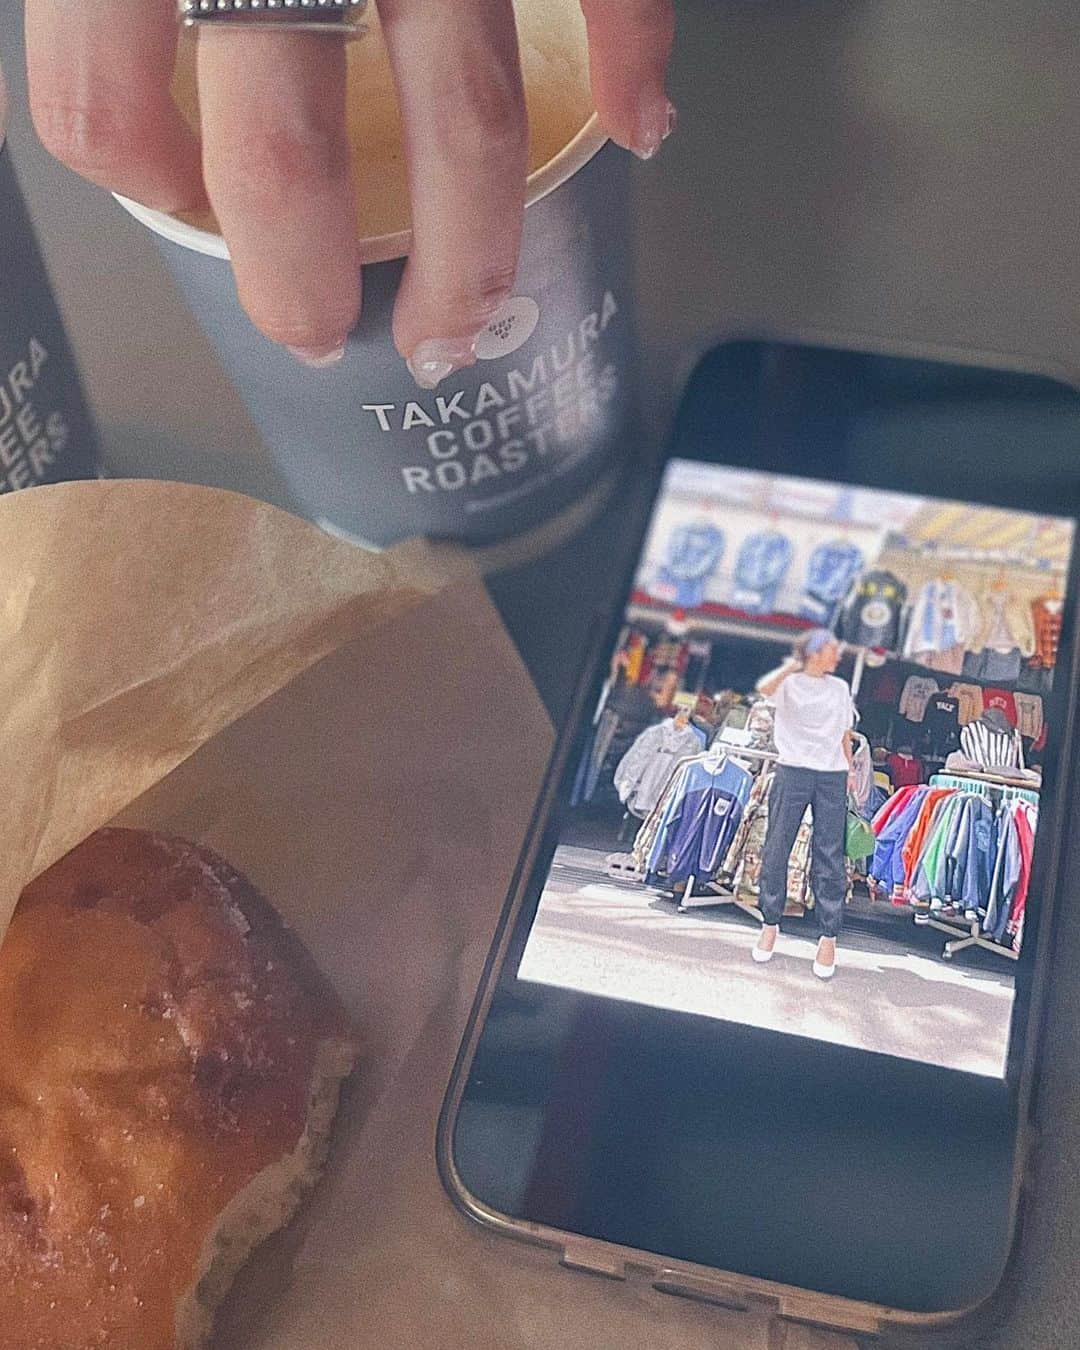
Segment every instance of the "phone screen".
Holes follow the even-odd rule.
[[[1040,816],[1041,766],[1058,730],[1049,710],[1075,529],[1070,519],[677,459],[668,463],[601,695],[592,712],[551,865],[517,973],[520,979],[999,1079],[1007,1074],[1018,957],[1039,898],[1030,885]]]
[[[582,687],[463,1057],[442,1155],[452,1193],[528,1233],[575,1234],[631,1250],[921,1314],[967,1308],[998,1286],[1013,1239],[1039,977],[1052,948],[1051,913],[1067,847],[1065,776],[1071,749],[1071,646],[1080,400],[1065,387],[1031,375],[749,341],[714,349],[695,371],[598,667]]]

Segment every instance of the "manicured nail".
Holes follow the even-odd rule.
[[[302,364],[313,369],[321,369],[329,367],[337,363],[343,358],[345,351],[345,340],[331,347],[322,347],[310,348],[295,346],[288,346],[289,352]]]
[[[677,125],[677,111],[670,101],[663,99],[660,103],[650,106],[642,117],[637,145],[632,148],[641,160],[648,160],[655,156],[662,144],[674,131]]]
[[[431,338],[420,342],[407,359],[408,369],[419,387],[428,390],[436,388],[442,381],[455,371],[476,364],[476,339],[455,339]]]

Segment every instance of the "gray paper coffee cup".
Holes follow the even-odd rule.
[[[15,175],[10,153],[3,143],[2,92],[0,88],[0,238],[4,242],[0,262],[0,494],[41,484],[99,476],[97,444],[76,368]]]
[[[476,366],[456,373],[431,392],[419,390],[391,341],[391,312],[409,236],[400,234],[364,242],[364,311],[340,364],[310,371],[256,331],[239,306],[222,238],[124,200],[123,204],[153,232],[187,303],[213,342],[300,509],[323,528],[376,548],[416,534],[484,545],[544,529],[546,523],[579,509],[626,457],[634,423],[627,156],[603,138],[594,120],[550,164],[533,175],[515,294],[479,337]]]

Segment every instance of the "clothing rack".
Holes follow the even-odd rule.
[[[931,914],[916,913],[913,920],[917,926],[929,926],[945,933],[965,935],[946,942],[943,947],[943,959],[951,959],[956,953],[973,946],[989,950],[999,956],[1014,960],[1019,959],[1020,952],[996,942],[981,931],[981,919],[970,920],[959,918],[952,920]]]
[[[1022,786],[1022,782],[1014,777],[996,774],[988,771],[984,773],[961,774],[941,773],[932,775],[929,781],[931,787],[953,787],[963,791],[978,792],[983,795],[990,795],[991,790],[1000,792],[1003,800],[1020,798],[1029,802],[1037,807],[1040,802],[1039,792],[1033,787]]]
[[[709,747],[694,755],[688,755],[676,761],[672,768],[659,801],[664,802],[667,790],[687,765],[703,761],[711,757],[715,758],[717,749],[722,750],[724,759],[740,760],[745,759],[774,760],[778,758],[776,752],[757,750],[722,741],[718,736]],[[611,879],[619,881],[643,881],[643,874],[631,863],[632,853],[618,852],[607,855],[605,859],[605,872]],[[659,803],[644,820],[639,822],[639,828],[645,826],[659,808]],[[697,878],[691,877],[688,882],[685,893],[688,897]],[[626,824],[625,814],[616,841],[622,843],[622,834]],[[678,912],[684,912],[681,904]]]
[[[970,920],[962,917],[948,918],[930,912],[914,914],[914,923],[918,926],[928,926],[949,934],[957,935],[943,945],[943,959],[951,959],[957,953],[971,947],[982,948],[1007,959],[1018,960],[1020,953],[1013,948],[1004,946],[984,934],[981,927],[981,918]],[[1020,799],[1039,806],[1039,793],[1031,789],[1018,786],[1014,778],[988,772],[980,775],[936,774],[930,778],[930,785],[936,787],[949,787],[990,797],[998,793],[1001,800]]]

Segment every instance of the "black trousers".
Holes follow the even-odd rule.
[[[760,883],[760,906],[767,924],[779,924],[785,906],[790,856],[807,806],[811,806],[813,819],[810,876],[821,935],[836,938],[842,926],[847,884],[844,847],[845,843],[847,796],[847,771],[823,771],[779,765],[769,795],[769,817],[763,849]]]

